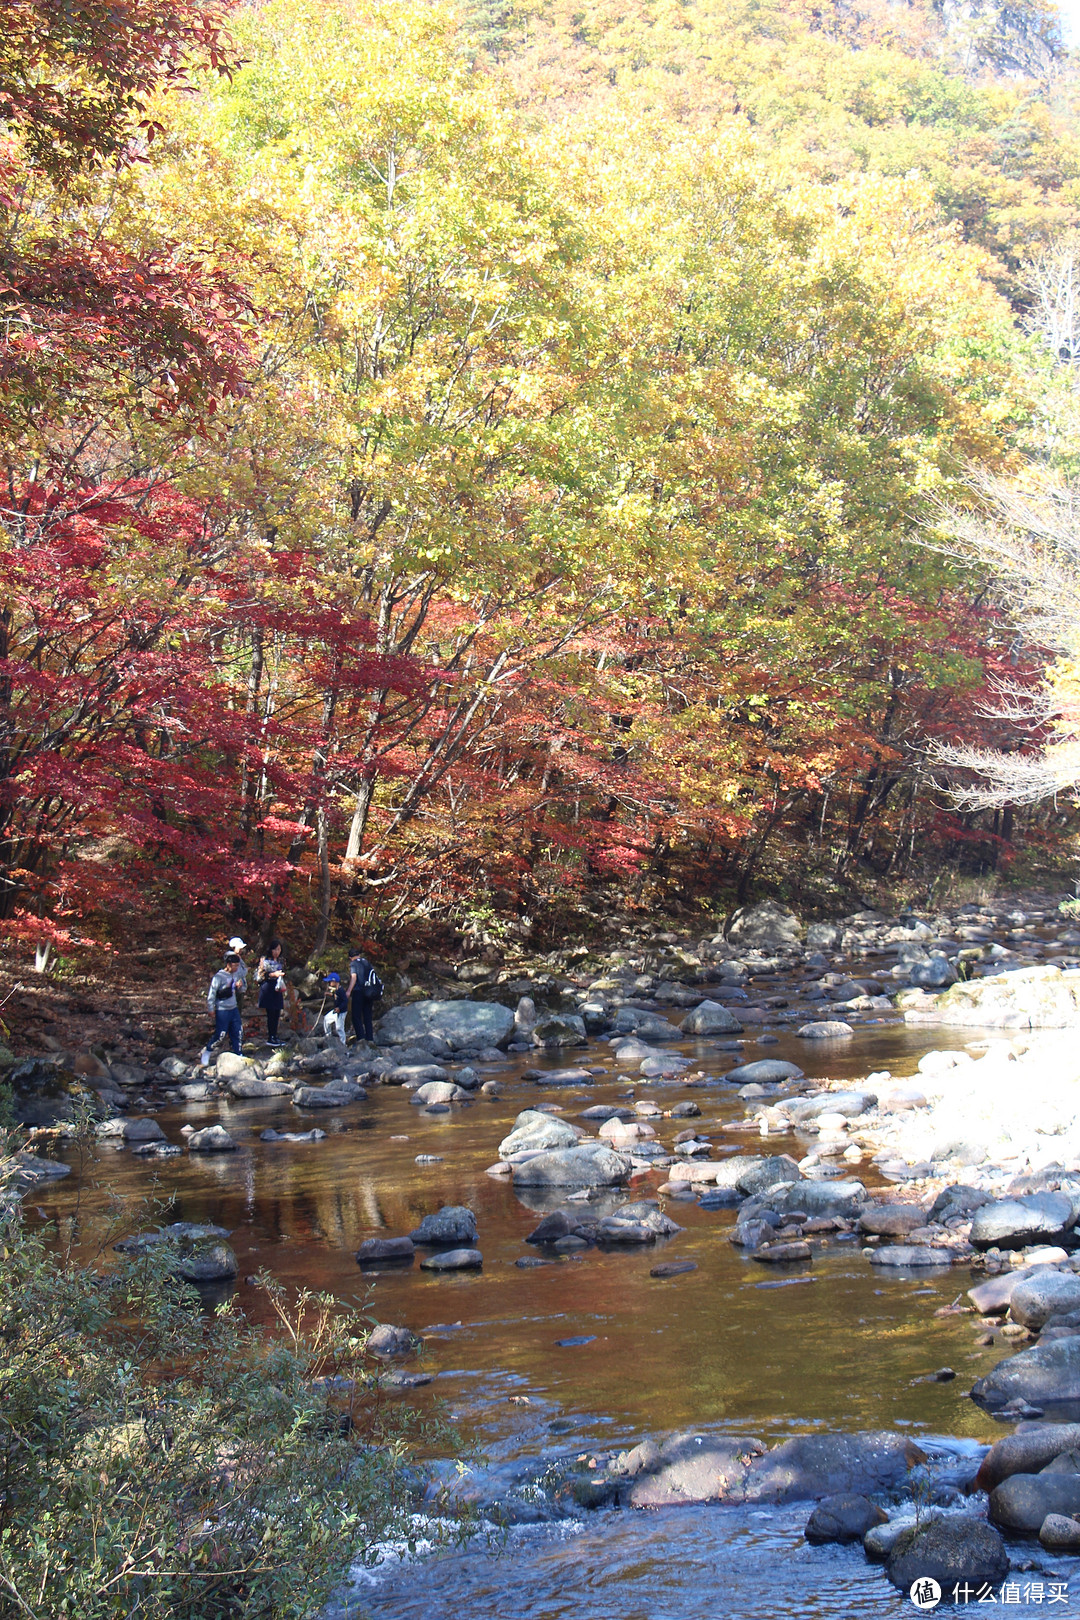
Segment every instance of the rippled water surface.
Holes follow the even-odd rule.
[[[558,1104],[571,1120],[595,1102],[624,1100],[631,1083],[613,1073],[588,1087],[546,1088],[520,1077],[532,1056],[489,1068],[503,1095],[430,1117],[398,1089],[375,1087],[368,1102],[331,1114],[304,1114],[277,1099],[172,1106],[156,1116],[174,1142],[182,1125],[221,1120],[242,1145],[236,1154],[153,1161],[103,1147],[98,1189],[82,1189],[82,1211],[100,1205],[106,1187],[133,1206],[150,1191],[170,1199],[173,1219],[214,1221],[229,1228],[240,1263],[242,1301],[258,1300],[243,1278],[264,1265],[282,1280],[367,1299],[372,1316],[422,1332],[433,1385],[409,1398],[440,1397],[492,1457],[631,1440],[678,1427],[726,1428],[773,1439],[813,1429],[894,1428],[991,1440],[1002,1433],[964,1394],[1001,1352],[977,1347],[970,1318],[933,1316],[970,1284],[966,1270],[885,1276],[869,1266],[856,1244],[833,1241],[802,1275],[815,1280],[788,1286],[725,1241],[735,1215],[680,1202],[668,1206],[684,1232],[653,1249],[588,1251],[523,1271],[513,1263],[532,1252],[522,1240],[558,1196],[525,1198],[484,1172],[517,1112],[539,1101]],[[849,1552],[809,1549],[800,1537],[806,1509],[761,1513],[707,1508],[657,1514],[604,1514],[580,1529],[514,1531],[502,1556],[473,1550],[383,1576],[363,1599],[377,1615],[563,1617],[592,1620],[733,1615],[748,1620],[791,1614],[858,1616],[888,1612],[895,1603],[880,1573]],[[727,1151],[759,1152],[760,1138],[731,1130],[744,1106],[718,1078],[732,1063],[763,1056],[791,1058],[813,1075],[855,1079],[877,1068],[908,1075],[928,1046],[963,1045],[976,1031],[915,1032],[895,1025],[866,1028],[828,1051],[781,1032],[778,1045],[747,1044],[741,1060],[705,1043],[684,1045],[716,1084],[632,1082],[633,1096],[667,1106],[693,1096],[703,1112],[693,1124]],[[439,1276],[412,1269],[365,1277],[353,1258],[364,1237],[405,1233],[443,1203],[467,1203],[477,1214],[484,1270]],[[36,1199],[51,1218],[70,1219],[78,1192],[74,1176]],[[330,1133],[321,1143],[263,1143],[260,1130],[306,1129],[315,1123]],[[661,1282],[648,1274],[660,1257],[695,1260],[698,1270]],[[797,1137],[771,1137],[766,1151],[803,1152]],[[663,1172],[636,1179],[631,1196],[650,1196]],[[686,1121],[656,1120],[658,1135],[667,1145]],[[592,1043],[586,1062],[613,1065],[608,1046]],[[944,1364],[957,1372],[949,1384],[926,1379]],[[592,1335],[588,1344],[563,1348],[556,1340]],[[872,1184],[876,1175],[866,1162],[852,1172]],[[438,1163],[417,1165],[417,1154],[441,1155]]]

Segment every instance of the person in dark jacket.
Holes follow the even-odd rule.
[[[285,998],[285,963],[282,942],[275,938],[270,943],[267,953],[260,961],[257,973],[259,985],[259,1004],[266,1014],[268,1044],[276,1047],[282,1044],[278,1037],[278,1029]]]
[[[371,964],[365,956],[358,954],[349,960],[350,975],[348,992],[354,1035],[359,1039],[373,1041],[373,1003],[376,998],[372,993],[372,980],[377,977]]]
[[[225,955],[223,968],[214,974],[208,993],[208,1007],[215,1020],[214,1045],[226,1036],[233,1052],[238,1055],[241,1051],[242,1035],[242,1024],[237,992],[241,984],[241,963],[237,952],[230,951]]]

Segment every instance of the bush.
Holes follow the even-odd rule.
[[[219,1620],[297,1620],[314,1615],[345,1568],[365,1557],[386,1537],[409,1539],[409,1444],[446,1443],[447,1433],[424,1426],[411,1410],[385,1401],[364,1351],[365,1321],[330,1297],[305,1294],[290,1302],[268,1278],[261,1279],[275,1314],[275,1330],[254,1328],[232,1302],[208,1313],[195,1292],[170,1274],[176,1253],[167,1241],[105,1265],[88,1266],[28,1230],[16,1201],[5,1204],[0,1176],[0,1615],[35,1620]],[[16,1167],[6,1160],[8,1188]]]

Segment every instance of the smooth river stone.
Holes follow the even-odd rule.
[[[481,1251],[470,1248],[443,1251],[430,1255],[421,1261],[421,1269],[430,1271],[443,1272],[481,1269],[483,1264]]]
[[[729,1071],[723,1077],[724,1081],[738,1084],[747,1083],[768,1084],[804,1078],[804,1071],[794,1064],[778,1059],[762,1059],[741,1065]]]

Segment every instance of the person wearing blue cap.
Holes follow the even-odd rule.
[[[348,1008],[348,995],[338,972],[331,972],[323,976],[323,980],[334,1000],[334,1006],[325,1013],[323,1020],[324,1033],[328,1036],[335,1037],[344,1044],[345,1040],[345,1021]]]

